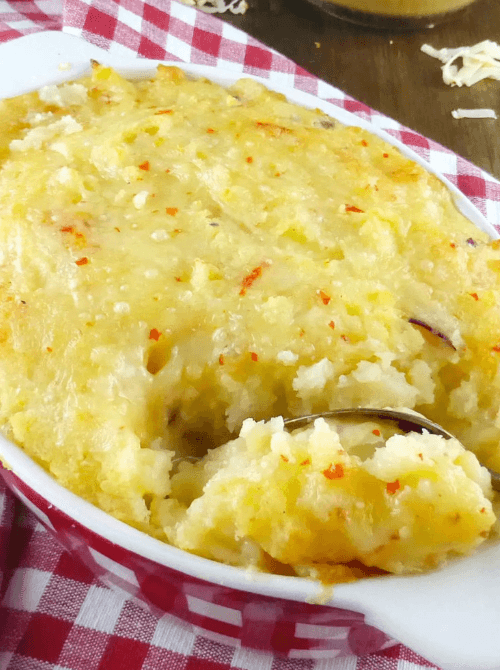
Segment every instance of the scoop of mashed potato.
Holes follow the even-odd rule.
[[[453,556],[467,553],[483,541],[495,520],[491,502],[492,495],[490,474],[458,441],[427,433],[394,434],[385,441],[384,432],[388,428],[372,422],[343,426],[317,419],[311,427],[287,433],[281,417],[267,422],[245,421],[238,438],[211,452],[200,463],[183,465],[172,481],[173,499],[155,505],[154,513],[170,541],[180,547],[207,557],[241,566],[266,566],[266,556],[294,569],[296,573],[326,576],[334,564],[348,564],[354,561],[395,573],[419,572],[436,566]],[[346,565],[343,580],[356,574]]]

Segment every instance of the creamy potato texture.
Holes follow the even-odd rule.
[[[451,554],[468,552],[487,536],[494,520],[488,476],[473,456],[433,438],[379,442],[370,456],[351,455],[334,428],[321,426],[289,439],[277,423],[245,423],[242,437],[215,451],[198,466],[180,465],[172,478],[172,459],[188,454],[201,454],[234,438],[247,418],[255,421],[350,406],[403,406],[419,410],[451,431],[485,462],[499,468],[500,250],[457,211],[446,188],[433,176],[376,137],[360,129],[344,127],[321,112],[299,108],[252,80],[242,80],[228,90],[206,81],[191,81],[175,68],[160,67],[154,79],[133,83],[96,64],[89,78],[2,102],[0,141],[0,419],[2,430],[71,490],[137,528],[192,551],[232,563],[306,574],[343,572],[336,564],[354,561],[397,572],[420,570],[438,563]],[[333,534],[326,554],[321,547],[326,532]],[[281,509],[280,525],[265,510]],[[367,441],[362,431],[356,450]]]
[[[489,474],[458,441],[427,434],[392,435],[389,427],[368,421],[357,425],[330,424],[320,418],[309,428],[288,433],[283,430],[283,418],[274,418],[269,423],[245,421],[238,439],[212,451],[204,460],[194,465],[185,464],[172,481],[172,497],[154,506],[153,517],[166,529],[168,538],[179,547],[213,558],[245,566],[253,563],[260,568],[263,558],[260,548],[284,566],[294,566],[296,573],[331,581],[348,581],[362,572],[353,562],[362,559],[364,564],[397,573],[420,571],[436,566],[449,555],[465,553],[484,539],[494,521]]]

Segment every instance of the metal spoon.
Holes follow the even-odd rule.
[[[394,422],[404,432],[421,432],[426,429],[429,433],[442,436],[448,439],[456,437],[439,425],[420,415],[398,410],[367,408],[349,408],[329,411],[285,420],[284,424],[287,430],[291,430],[305,426],[312,422],[318,418],[335,418],[358,419],[363,418]],[[487,468],[491,476],[492,482],[492,486],[496,491],[500,491],[500,473]]]

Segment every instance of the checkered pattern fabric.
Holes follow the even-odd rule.
[[[99,583],[93,573],[70,557],[23,504],[11,495],[0,481],[0,670],[229,670],[233,668],[240,670],[419,670],[436,667],[400,645],[363,657],[350,656],[334,659],[290,659],[226,645],[168,615],[158,618],[131,599]],[[235,73],[260,75],[274,84],[301,89],[327,100],[371,122],[411,147],[458,186],[474,203],[493,225],[500,227],[500,184],[491,177],[443,147],[401,126],[311,75],[292,62],[233,27],[190,7],[166,0],[35,0],[4,1],[0,2],[0,43],[38,31],[61,30],[76,35],[113,53],[223,67]]]
[[[4,489],[0,482],[0,562],[2,579],[0,589],[0,669],[5,670],[150,670],[385,670],[422,670],[435,667],[404,647],[395,646],[365,657],[349,656],[337,659],[293,659],[226,645],[215,634],[211,640],[206,633],[188,626],[172,616],[157,617],[130,598],[101,584],[91,571],[71,558],[26,508]],[[193,596],[188,598],[190,608],[198,611],[203,626],[204,602]]]
[[[0,42],[5,42],[35,32],[51,30],[61,30],[62,24],[61,3],[57,0],[35,0],[27,2],[20,0],[12,2],[0,2]]]

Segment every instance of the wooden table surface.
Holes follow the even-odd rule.
[[[427,43],[437,48],[471,45],[486,39],[500,41],[500,0],[481,0],[457,20],[427,31],[407,32],[375,31],[341,21],[313,7],[304,0],[248,0],[249,8],[244,15],[223,14],[221,18],[246,32],[290,58],[307,70],[341,89],[346,93],[449,148],[500,179],[500,144],[497,139],[500,126],[500,82],[487,80],[470,87],[451,87],[443,84],[440,62],[420,52],[421,45]],[[498,112],[499,119],[452,119],[451,112],[454,108],[493,108]]]

